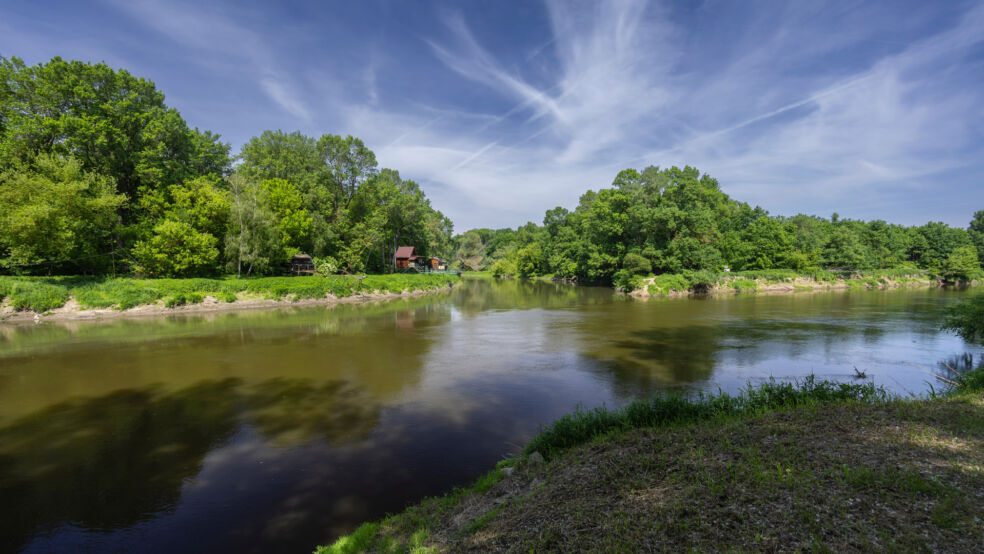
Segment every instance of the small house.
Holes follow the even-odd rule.
[[[420,257],[416,255],[415,248],[411,246],[401,246],[397,248],[395,256],[396,266],[399,269],[407,269],[412,266],[416,266]]]
[[[312,257],[306,254],[301,253],[293,256],[290,263],[289,270],[290,274],[295,276],[304,275],[315,275],[315,268]]]
[[[442,264],[440,259],[435,257],[433,257],[429,259],[429,265],[430,269],[434,270],[438,270]]]

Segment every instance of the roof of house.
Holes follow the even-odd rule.
[[[295,254],[292,258],[292,260],[312,260],[311,256],[303,253],[298,253],[300,254]]]
[[[396,252],[396,259],[410,259],[416,257],[414,247],[410,246],[399,246]]]

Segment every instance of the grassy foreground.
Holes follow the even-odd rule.
[[[239,279],[232,277],[218,278],[166,279],[101,278],[83,277],[22,277],[0,276],[0,301],[10,305],[15,311],[32,311],[41,313],[62,307],[72,298],[82,309],[111,308],[122,310],[162,302],[167,307],[201,303],[208,297],[229,303],[248,298],[261,298],[279,300],[293,300],[325,298],[329,295],[340,298],[360,293],[398,293],[444,287],[458,281],[458,276],[447,274],[391,274],[387,275],[343,276],[266,277]]]
[[[770,383],[735,396],[721,395],[699,397],[659,396],[615,410],[578,411],[555,422],[527,446],[521,458],[507,460],[468,488],[422,502],[380,522],[364,524],[353,533],[315,551],[319,554],[355,552],[568,551],[855,551],[871,549],[895,551],[980,551],[984,538],[984,368],[962,376],[949,391],[927,400],[898,399],[871,385],[834,384],[810,379],[796,385]]]

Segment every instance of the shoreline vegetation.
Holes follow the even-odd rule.
[[[0,322],[29,320],[41,317],[48,319],[92,319],[134,315],[160,315],[192,311],[209,311],[290,305],[318,305],[424,294],[448,290],[461,281],[454,274],[390,274],[386,275],[286,277],[237,278],[153,279],[75,277],[22,277],[0,276]]]
[[[976,280],[952,283],[932,276],[927,272],[907,270],[877,270],[862,272],[846,272],[818,271],[805,273],[788,270],[755,270],[747,271],[722,273],[706,272],[694,272],[687,274],[666,274],[655,276],[635,276],[617,289],[634,297],[672,297],[699,294],[784,293],[816,292],[834,290],[863,290],[911,287],[931,287],[972,285],[979,284]]]
[[[922,400],[892,396],[872,384],[839,384],[808,378],[796,384],[768,382],[736,395],[659,395],[615,409],[578,410],[546,427],[514,458],[506,459],[472,485],[416,504],[379,522],[365,523],[352,533],[315,550],[316,554],[363,552],[750,550],[829,551],[858,550],[973,551],[984,541],[984,414],[984,368],[940,379],[949,387]]]
[[[715,295],[749,293],[761,293],[774,294],[829,291],[868,290],[915,287],[974,286],[982,284],[980,280],[952,282],[932,276],[929,272],[907,268],[856,272],[815,271],[811,272],[799,272],[791,270],[755,270],[732,272],[714,272],[710,271],[638,275],[613,288],[617,291],[635,298],[680,297],[695,295]],[[462,277],[472,279],[511,279],[516,277],[509,275],[495,275],[491,270],[462,272]],[[576,280],[546,276],[520,277],[520,279],[550,281],[577,284]]]

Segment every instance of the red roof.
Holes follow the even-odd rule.
[[[396,259],[411,259],[416,257],[414,247],[410,246],[399,246],[396,252]]]

